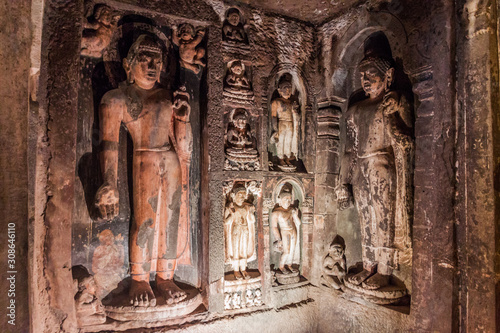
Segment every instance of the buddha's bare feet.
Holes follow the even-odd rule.
[[[389,275],[383,275],[379,273],[376,273],[363,282],[362,286],[366,289],[373,290],[381,288],[388,285],[389,283]]]
[[[140,281],[132,280],[130,290],[129,292],[130,302],[131,305],[144,307],[151,306],[156,306],[156,299],[149,283],[149,281]]]
[[[187,295],[184,291],[177,286],[173,280],[167,280],[160,278],[157,275],[156,280],[156,285],[158,290],[165,299],[166,303],[170,305],[171,304],[178,303],[185,299]]]
[[[355,285],[359,285],[364,281],[369,278],[372,274],[373,273],[367,270],[364,270],[359,273],[349,277],[348,280],[351,283]]]
[[[238,271],[236,270],[235,269],[234,274],[236,279],[238,280],[242,280],[243,278],[242,274]]]
[[[280,272],[283,274],[290,274],[290,273],[285,267],[284,265],[283,267],[279,267]]]
[[[250,279],[250,275],[245,271],[247,270],[242,270],[241,273],[245,280],[246,278],[246,280]]]
[[[291,266],[293,265],[288,265],[286,266],[291,273],[296,273],[299,271],[295,269]]]

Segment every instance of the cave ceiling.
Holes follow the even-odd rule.
[[[331,18],[336,16],[354,6],[369,1],[351,0],[237,0],[237,2],[243,3],[269,11],[315,24],[319,24]]]

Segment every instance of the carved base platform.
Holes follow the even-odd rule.
[[[286,274],[281,273],[280,271],[276,271],[275,275],[278,283],[283,285],[290,284],[294,284],[299,282],[300,280],[300,276],[299,272],[292,273]]]
[[[225,297],[224,301],[225,305],[225,310],[235,310],[259,306],[263,305],[261,287],[262,289],[261,276],[259,270],[250,270],[246,272],[250,275],[250,279],[244,279],[240,280],[236,279],[233,273],[226,273],[224,283],[224,293]]]
[[[391,284],[382,288],[374,290],[365,289],[360,285],[355,285],[349,282],[348,278],[355,274],[348,274],[345,279],[344,282],[345,287],[344,290],[347,293],[352,293],[370,302],[377,304],[384,305],[395,304],[399,302],[407,295],[407,291],[406,287],[402,284]]]
[[[202,304],[202,297],[197,288],[184,285],[182,285],[182,289],[187,293],[187,298],[184,300],[176,304],[168,305],[162,296],[156,298],[157,302],[156,306],[141,307],[131,306],[129,303],[128,293],[124,293],[113,297],[104,308],[107,317],[119,321],[156,321],[169,319],[184,316],[193,312]],[[159,295],[154,288],[155,295]]]
[[[296,166],[290,165],[286,166],[278,165],[278,167],[281,171],[286,172],[295,172],[297,168]]]
[[[246,54],[250,53],[250,45],[240,42],[227,41],[223,41],[222,45],[226,51],[236,53],[241,53]]]
[[[255,98],[253,92],[249,91],[239,91],[225,88],[223,92],[224,99],[227,101],[242,104],[246,104],[250,105],[253,104]]]
[[[226,154],[226,157],[224,169],[227,170],[234,170],[236,171],[241,170],[254,171],[260,169],[260,163],[258,157],[233,156]]]

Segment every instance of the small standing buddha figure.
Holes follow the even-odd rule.
[[[280,277],[280,276],[289,274],[298,275],[298,270],[292,267],[298,242],[299,229],[301,223],[299,215],[299,210],[293,206],[293,199],[291,186],[283,186],[283,187],[278,197],[278,206],[272,210],[271,224],[273,235],[275,240],[274,247],[278,252],[281,252],[277,276],[279,282],[282,283]]]
[[[249,196],[246,188],[241,184],[237,184],[233,189],[228,203],[225,210],[224,217],[224,222],[226,250],[226,261],[232,263],[235,278],[239,280],[246,279],[250,279],[250,275],[247,272],[247,262],[255,255],[255,206],[248,202]]]
[[[296,170],[295,162],[297,161],[299,148],[300,119],[299,106],[296,100],[292,99],[293,89],[292,79],[289,74],[281,76],[278,86],[279,97],[272,100],[271,105],[272,132],[271,137],[271,144],[275,145],[278,162],[278,167],[285,172],[292,172]]]

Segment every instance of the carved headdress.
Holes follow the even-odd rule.
[[[157,40],[153,36],[146,34],[141,34],[132,45],[129,50],[126,59],[130,64],[134,60],[141,51],[145,51],[155,53],[163,54],[162,50]]]
[[[358,66],[359,68],[363,67],[367,65],[373,65],[383,73],[385,74],[390,68],[394,67],[394,61],[391,50],[389,42],[387,38],[383,32],[376,32],[368,37],[364,44],[364,58],[360,62]]]

